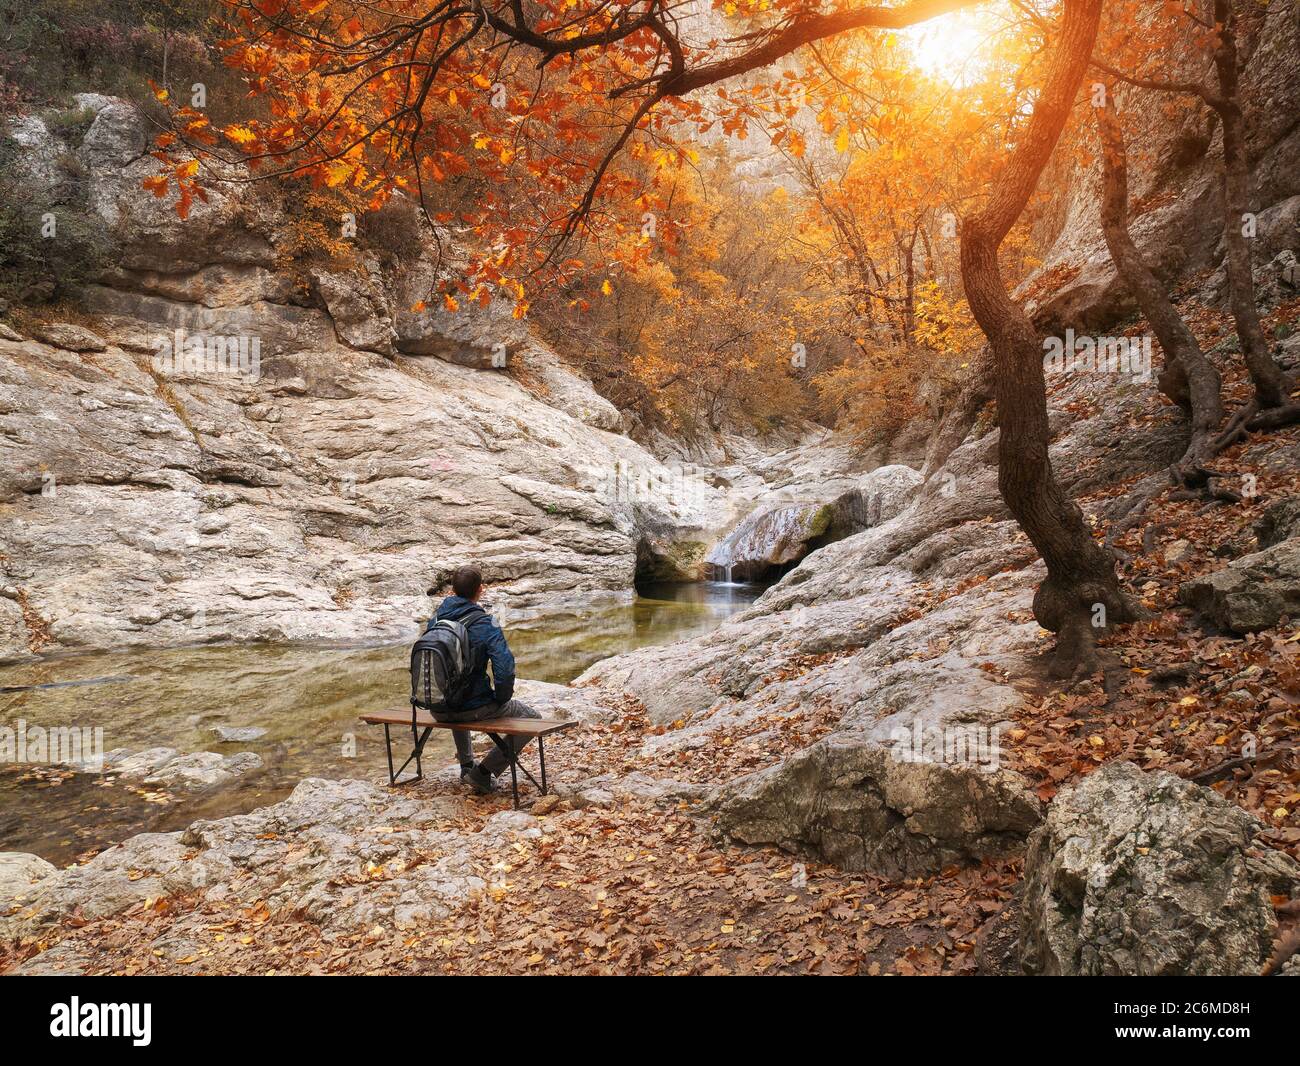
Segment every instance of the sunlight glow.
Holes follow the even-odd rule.
[[[910,51],[917,66],[929,76],[956,85],[966,84],[976,78],[997,28],[987,11],[966,9],[954,12],[899,32],[899,39]]]

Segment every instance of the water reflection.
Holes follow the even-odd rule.
[[[169,747],[183,751],[254,751],[263,759],[264,770],[198,797],[175,793],[163,804],[148,790],[88,774],[60,775],[29,765],[0,766],[0,850],[31,851],[60,863],[136,832],[177,830],[198,817],[216,817],[249,810],[284,797],[303,776],[379,778],[383,757],[382,734],[357,722],[360,711],[403,703],[408,690],[407,645],[363,648],[232,646],[133,651],[58,658],[0,668],[0,722],[14,729],[20,718],[30,726],[103,727],[105,749]],[[567,682],[598,660],[628,650],[705,632],[754,601],[762,587],[706,583],[646,586],[631,603],[572,610],[506,628],[522,677]],[[215,726],[260,726],[267,734],[252,743],[220,743]],[[435,760],[450,755],[450,738],[436,733],[428,749]]]

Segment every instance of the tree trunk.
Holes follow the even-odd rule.
[[[1011,301],[999,271],[998,250],[1009,229],[1023,211],[1067,119],[1095,42],[1102,0],[1065,0],[1063,18],[1043,90],[1005,168],[995,177],[986,206],[962,224],[961,265],[967,300],[993,351],[996,396],[1001,432],[999,447],[999,487],[1005,502],[1044,560],[1049,574],[1034,596],[1034,615],[1043,627],[1058,634],[1055,673],[1064,675],[1095,667],[1095,631],[1136,617],[1136,608],[1120,588],[1112,555],[1094,540],[1078,506],[1064,493],[1053,473],[1048,452],[1050,442],[1042,350],[1035,329],[1023,310]]]
[[[1132,239],[1128,226],[1128,177],[1125,145],[1108,85],[1104,107],[1097,110],[1097,122],[1102,144],[1103,193],[1100,215],[1105,239],[1120,278],[1132,293],[1160,343],[1165,356],[1165,364],[1158,381],[1162,391],[1191,414],[1191,437],[1182,460],[1174,468],[1180,480],[1187,482],[1191,471],[1204,460],[1212,437],[1223,418],[1221,378],[1178,313],[1163,286],[1145,262]]]
[[[1220,27],[1220,35],[1214,58],[1219,87],[1218,97],[1210,101],[1222,122],[1224,177],[1224,233],[1230,304],[1246,366],[1252,380],[1260,409],[1282,406],[1287,402],[1287,376],[1273,359],[1260,320],[1255,300],[1253,269],[1248,241],[1243,231],[1245,216],[1250,210],[1250,187],[1244,116],[1240,104],[1239,69],[1235,29],[1236,17],[1231,0],[1214,0],[1215,21]]]

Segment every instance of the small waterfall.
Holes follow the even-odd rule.
[[[824,533],[830,521],[830,508],[824,505],[803,503],[782,505],[754,512],[741,521],[709,554],[706,560],[713,568],[714,576],[723,575],[728,584],[762,577],[774,568],[796,561],[805,554],[808,542]]]

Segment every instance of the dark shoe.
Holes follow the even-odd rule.
[[[491,775],[478,765],[462,771],[461,778],[462,782],[468,784],[478,795],[490,795],[494,790],[494,781]]]

